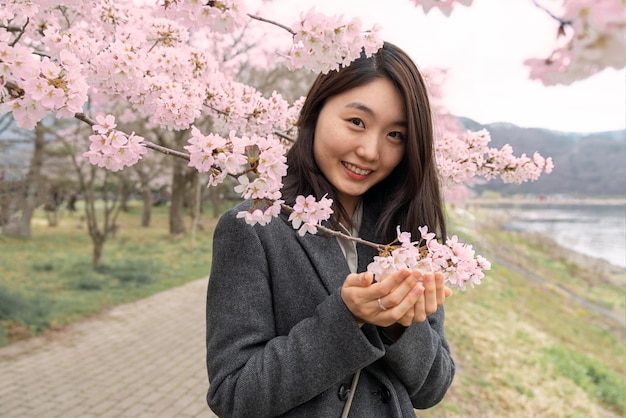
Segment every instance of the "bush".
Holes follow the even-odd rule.
[[[0,322],[13,323],[13,329],[20,329],[20,336],[27,336],[50,327],[48,318],[52,310],[52,302],[48,297],[39,292],[35,293],[31,296],[26,296],[22,294],[11,290],[3,286],[0,286]],[[12,336],[4,334],[0,338],[5,339]]]
[[[115,278],[122,284],[135,284],[142,285],[151,283],[155,274],[157,269],[157,264],[153,261],[148,260],[144,261],[129,261],[113,265],[104,265],[97,268],[96,271],[101,274]]]

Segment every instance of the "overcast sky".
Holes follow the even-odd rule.
[[[382,26],[384,39],[393,42],[407,51],[421,68],[436,67],[447,68],[448,78],[445,91],[447,108],[454,114],[471,118],[481,123],[508,122],[524,127],[535,127],[574,132],[589,132],[626,129],[626,71],[606,70],[592,77],[568,86],[545,87],[538,81],[528,80],[529,69],[523,64],[524,59],[548,57],[554,46],[557,23],[528,0],[475,0],[472,7],[457,6],[450,17],[446,18],[436,9],[426,15],[408,0],[394,0],[383,2],[375,0],[275,0],[261,6],[260,15],[290,25],[300,14],[315,6],[316,12],[331,15],[342,14],[347,18],[358,16],[368,28],[375,22]]]

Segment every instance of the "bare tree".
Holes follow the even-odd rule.
[[[120,199],[121,183],[119,175],[92,165],[80,157],[83,152],[82,144],[75,140],[89,136],[89,127],[74,123],[72,130],[56,131],[61,145],[60,151],[70,160],[78,179],[80,191],[83,195],[85,216],[89,234],[93,244],[92,257],[92,266],[96,269],[101,263],[105,244],[108,238],[116,232],[118,226],[116,222],[120,211]]]

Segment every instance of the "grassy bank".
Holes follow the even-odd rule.
[[[66,214],[56,228],[48,227],[43,213],[38,213],[32,224],[33,239],[25,240],[0,236],[0,263],[2,270],[0,277],[0,346],[51,329],[59,328],[72,321],[95,314],[108,307],[139,299],[155,293],[208,275],[210,267],[212,227],[215,220],[205,219],[203,231],[198,232],[194,240],[189,237],[171,238],[168,233],[167,208],[155,208],[150,229],[140,227],[140,207],[131,207],[129,212],[120,214],[116,236],[109,239],[105,245],[102,265],[95,270],[91,267],[92,245],[80,213]]]
[[[478,212],[451,211],[452,231],[493,262],[493,267],[481,285],[464,292],[456,291],[446,304],[446,330],[458,368],[453,386],[442,403],[433,409],[418,413],[420,417],[616,417],[624,416],[625,343],[624,320],[625,271],[600,261],[572,254],[535,235],[501,230],[498,211],[483,210]],[[213,221],[206,219],[194,242],[188,236],[173,240],[167,233],[167,213],[163,208],[155,210],[152,228],[141,228],[139,208],[133,208],[130,213],[120,215],[118,235],[106,244],[102,268],[95,271],[91,268],[91,243],[78,215],[66,216],[58,228],[48,228],[43,218],[37,218],[33,225],[34,237],[30,241],[0,237],[0,345],[100,312],[108,307],[140,298],[209,275]]]
[[[446,330],[458,368],[457,376],[451,389],[441,405],[417,415],[425,417],[624,417],[625,368],[624,305],[625,271],[598,260],[581,257],[558,247],[541,237],[529,233],[504,231],[499,228],[499,212],[484,210],[475,213],[457,212],[453,217],[453,229],[464,241],[473,243],[477,251],[492,261],[493,267],[481,285],[465,292],[457,292],[446,304]]]

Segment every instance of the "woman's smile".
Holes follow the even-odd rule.
[[[349,175],[357,179],[365,179],[373,170],[364,169],[360,168],[353,164],[346,162],[342,162],[344,166],[348,171]]]

